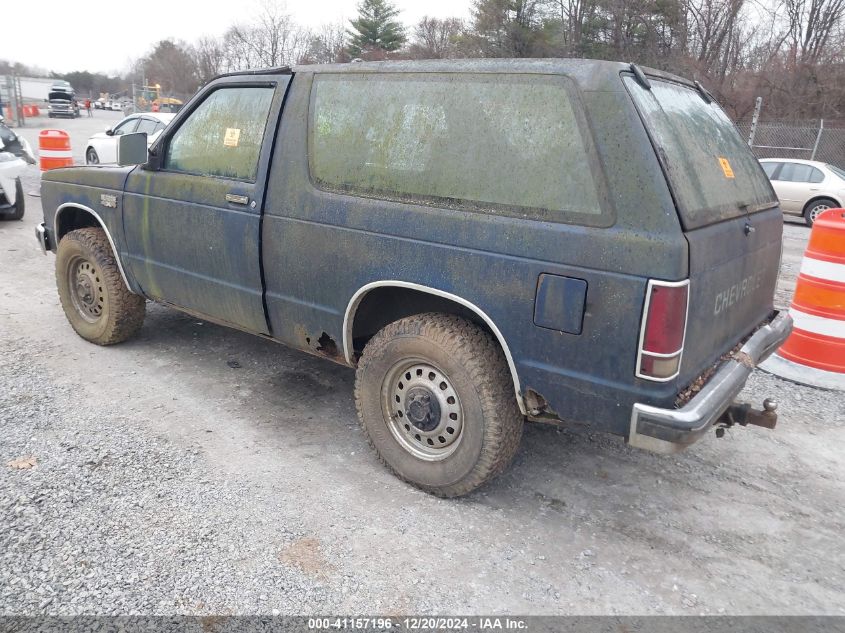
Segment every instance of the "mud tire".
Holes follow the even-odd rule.
[[[476,325],[460,317],[437,313],[427,313],[408,317],[387,325],[368,342],[358,363],[355,388],[356,409],[365,435],[383,463],[400,479],[436,496],[455,497],[470,493],[502,472],[511,462],[519,446],[524,420],[517,403],[511,374],[501,347],[491,335]],[[389,426],[387,407],[383,404],[384,385],[392,367],[408,358],[420,359],[443,371],[454,385],[464,411],[461,444],[447,457],[439,461],[426,461],[409,452],[396,438]]]
[[[123,280],[109,242],[103,230],[98,228],[82,228],[68,233],[59,242],[56,259],[56,275],[59,297],[66,316],[72,327],[82,338],[99,345],[111,345],[125,341],[140,330],[145,316],[145,299],[139,295],[130,292]],[[100,315],[93,321],[86,319],[74,303],[70,281],[70,267],[81,261],[89,263],[96,276],[103,301]]]

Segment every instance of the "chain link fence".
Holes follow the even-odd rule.
[[[133,112],[155,112],[174,113],[179,111],[184,103],[190,98],[191,94],[175,93],[163,93],[158,86],[148,86],[133,84],[128,93],[127,107]]]
[[[813,160],[832,164],[845,170],[845,126],[832,126],[821,121],[792,122],[758,122],[751,146],[757,158],[793,158]],[[736,126],[745,139],[750,139],[752,126],[750,122],[739,122]]]

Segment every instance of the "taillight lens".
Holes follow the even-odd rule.
[[[679,373],[685,336],[688,300],[689,281],[677,282],[666,282],[651,280],[648,285],[646,300],[644,309],[638,357],[637,377],[660,381],[669,381]]]

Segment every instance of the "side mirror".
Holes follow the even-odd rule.
[[[127,166],[138,165],[146,163],[148,158],[147,149],[147,134],[143,132],[137,133],[126,134],[118,136],[117,149],[117,164],[120,166]]]
[[[105,131],[106,135],[111,136],[113,135],[113,129],[110,127],[109,127],[105,129]]]

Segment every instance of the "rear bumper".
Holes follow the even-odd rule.
[[[671,453],[678,452],[694,442],[716,424],[743,388],[753,369],[775,351],[788,336],[792,328],[792,318],[783,310],[770,323],[760,328],[742,347],[736,358],[725,361],[698,394],[681,409],[665,409],[638,403],[633,406],[628,443],[634,446],[660,453]]]

